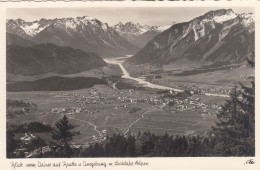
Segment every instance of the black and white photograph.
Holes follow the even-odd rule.
[[[85,7],[39,8],[6,8],[6,44],[5,48],[6,58],[6,159],[55,158],[103,158],[190,157],[255,157],[255,39],[255,7],[231,6],[224,6],[191,7]]]

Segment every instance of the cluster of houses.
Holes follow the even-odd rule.
[[[88,142],[86,143],[90,144],[99,143],[105,140],[106,140],[107,136],[106,138],[107,134],[107,130],[103,129],[104,130],[101,130],[99,135],[95,136],[97,135],[92,135],[92,136],[88,138]]]
[[[23,136],[19,139],[25,144],[29,144],[31,141],[32,140],[36,138],[37,137],[32,134],[25,133],[24,136]]]
[[[26,159],[27,158],[32,158],[37,156],[41,154],[45,154],[46,153],[51,152],[51,150],[50,146],[45,146],[34,150],[31,152],[25,152]]]
[[[111,109],[127,108],[129,103],[144,103],[152,105],[157,105],[164,109],[169,109],[173,111],[183,111],[187,110],[194,111],[197,109],[201,109],[206,114],[209,109],[214,110],[217,112],[222,108],[218,105],[214,104],[205,104],[201,102],[199,98],[194,98],[190,96],[189,97],[179,98],[174,96],[175,94],[170,93],[167,95],[160,94],[162,95],[154,94],[156,95],[143,96],[139,97],[134,95],[134,90],[126,90],[103,92],[98,92],[96,88],[91,88],[86,96],[79,94],[74,94],[66,93],[62,95],[69,97],[70,101],[73,101],[77,103],[77,107],[67,108],[53,108],[50,112],[55,113],[72,114],[84,112],[93,114],[96,111],[84,109],[85,104],[95,104],[99,105],[106,104],[114,104],[119,103]],[[188,89],[194,91],[199,89],[198,86],[192,86]],[[213,91],[202,89],[201,93],[202,92],[213,92]],[[216,88],[214,92],[219,92],[224,90]],[[188,86],[182,85],[183,88]]]
[[[215,87],[205,88],[199,87],[196,85],[188,86],[190,85],[184,84],[177,84],[170,81],[157,81],[156,83],[164,85],[175,88],[187,90],[191,92],[191,93],[198,94],[210,93],[219,94],[228,94],[232,91],[231,90],[230,88],[219,87]]]
[[[208,114],[212,114],[217,113],[220,109],[221,111],[221,106],[216,104],[207,104],[200,102],[200,100],[199,98],[187,97],[189,98],[181,99],[177,98],[173,98],[169,100],[168,101],[166,106],[165,104],[165,108],[171,109],[173,111],[186,111],[190,110],[191,111],[195,111],[195,109],[199,109],[203,111],[201,112]],[[173,103],[171,106],[170,103]],[[211,111],[211,112],[209,111],[210,109]]]
[[[73,94],[65,93],[64,96],[68,96],[71,98],[66,98],[67,101],[74,101],[77,103],[77,107],[71,108],[75,111],[72,112],[77,113],[83,111],[87,112],[86,108],[84,111],[84,105],[87,104],[107,104],[122,103],[126,103],[131,102],[129,103],[137,102],[137,99],[126,97],[132,94],[133,92],[132,90],[122,91],[115,93],[101,93],[96,91],[94,88],[90,90],[88,95],[86,96],[82,96],[79,94]],[[51,112],[56,113],[66,113],[71,110],[68,109],[70,108],[55,108],[51,110]],[[120,107],[121,107],[121,105],[117,106]]]
[[[21,148],[17,148],[14,152],[15,155],[20,156],[18,155],[23,155],[27,158],[35,157],[41,154],[44,154],[51,151],[51,148],[48,146],[43,146],[45,147],[41,147],[32,151],[27,151],[29,150],[25,147]],[[30,133],[24,133],[24,135],[20,137],[21,142],[25,145],[27,145],[31,143],[35,138],[36,140],[36,136],[34,134]]]
[[[254,74],[251,74],[247,75],[240,75],[240,78],[243,79],[251,79],[255,77],[255,75]]]

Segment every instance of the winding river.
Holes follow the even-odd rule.
[[[131,77],[128,72],[123,65],[123,64],[125,60],[126,59],[132,56],[133,55],[129,55],[125,57],[112,58],[106,59],[104,59],[105,62],[109,64],[118,65],[122,71],[123,73],[122,78],[128,79],[136,81],[140,84],[144,86],[142,87],[147,87],[157,89],[166,90],[170,90],[178,92],[183,92],[184,90],[173,88],[165,86],[154,84],[149,82],[144,79],[140,78]],[[228,95],[220,94],[205,93],[204,95],[209,96],[227,97],[229,97]]]

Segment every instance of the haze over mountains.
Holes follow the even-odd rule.
[[[175,24],[175,23],[168,25],[162,26],[158,26],[140,25],[139,23],[135,24],[131,22],[128,22],[124,24],[121,22],[120,22],[114,26],[114,28],[120,35],[131,43],[141,48],[143,48],[146,44],[148,42],[158,34],[169,28],[173,25]]]
[[[13,74],[39,74],[48,72],[71,73],[87,70],[104,66],[105,64],[101,58],[118,57],[130,54],[136,54],[127,61],[136,64],[148,63],[155,64],[167,64],[177,62],[180,64],[191,62],[198,64],[210,63],[211,64],[219,63],[224,64],[241,63],[254,49],[255,34],[254,14],[237,14],[230,10],[223,9],[221,10],[211,11],[188,22],[178,23],[174,23],[164,26],[152,26],[137,24],[130,22],[124,24],[120,22],[113,26],[103,23],[97,19],[86,16],[73,18],[49,19],[42,19],[38,21],[28,22],[21,19],[12,20],[14,19],[7,20],[7,71]]]
[[[243,62],[248,55],[254,50],[255,40],[254,35],[255,31],[254,16],[253,14],[236,14],[231,9],[227,10],[223,9],[209,12],[188,22],[180,23],[174,25],[157,36],[153,39],[141,50],[127,61],[138,64],[143,63],[159,63],[166,64],[178,61],[180,64],[189,61],[195,62],[201,64],[206,62],[211,63],[221,63],[226,64]]]

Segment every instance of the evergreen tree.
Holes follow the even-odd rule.
[[[134,138],[131,134],[129,137],[128,135],[127,144],[126,151],[126,155],[124,156],[128,157],[131,157],[136,156],[136,152],[135,141],[135,136]]]
[[[7,157],[9,158],[14,156],[13,152],[14,152],[18,145],[18,141],[14,139],[14,134],[12,130],[7,130],[6,136],[7,152]]]
[[[216,126],[212,128],[217,141],[217,145],[216,145],[214,150],[217,155],[222,156],[254,156],[255,152],[255,88],[254,77],[251,82],[251,87],[246,86],[240,83],[240,90],[235,86],[230,94],[230,98],[225,104],[222,108],[221,112],[217,115],[218,119]],[[250,66],[254,66],[254,61],[249,59],[248,60]]]
[[[104,150],[102,144],[98,143],[95,143],[94,148],[93,147],[94,153],[95,155],[92,156],[96,157],[103,157],[104,155]]]
[[[246,148],[245,151],[247,156],[248,155],[254,156],[255,154],[255,78],[253,77],[251,77],[251,85],[250,87],[246,86],[241,83],[240,82],[241,90],[241,96],[242,98],[238,103],[241,108],[243,116],[243,120],[241,123],[243,124],[243,128],[244,136],[242,136],[241,140],[244,144]],[[255,65],[254,58],[254,54],[253,52],[249,59],[247,59],[248,63],[251,67],[254,67]]]
[[[70,130],[74,128],[70,123],[65,114],[62,119],[61,119],[57,122],[56,122],[54,130],[52,134],[52,138],[56,141],[56,143],[59,147],[59,152],[61,157],[70,157],[71,155],[71,149],[69,145],[69,144],[72,139],[74,135],[74,133]]]
[[[141,153],[142,155],[146,155],[152,152],[154,147],[155,142],[154,137],[153,139],[150,132],[144,132],[144,134],[140,137],[141,145]]]
[[[161,137],[156,141],[153,151],[153,155],[156,156],[160,157],[165,156],[166,156],[166,152],[165,154],[164,150],[163,146],[164,148],[164,142],[162,137]]]

